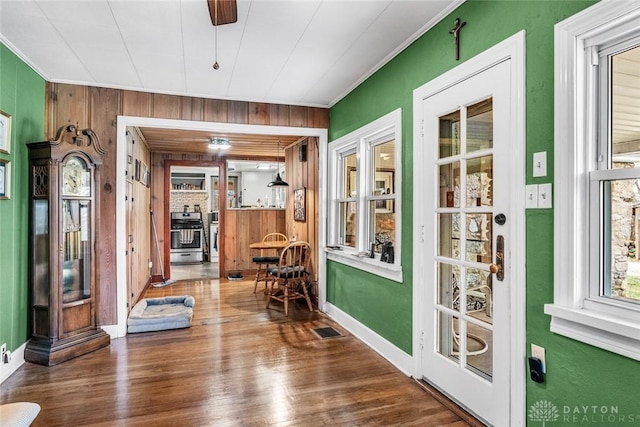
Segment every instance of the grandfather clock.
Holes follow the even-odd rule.
[[[29,259],[30,269],[30,316],[31,338],[26,347],[24,355],[26,361],[51,366],[109,345],[110,336],[96,325],[96,271],[95,228],[99,221],[99,210],[96,204],[99,187],[99,166],[105,153],[92,129],[79,130],[74,124],[60,127],[54,140],[29,143],[30,195],[29,203],[30,219]]]

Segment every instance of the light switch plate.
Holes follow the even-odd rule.
[[[525,207],[528,209],[534,209],[538,207],[538,184],[533,184],[531,185],[527,185],[525,190],[526,196],[526,202]]]
[[[539,184],[538,189],[538,208],[544,209],[545,208],[552,208],[552,183],[547,183],[545,184]]]
[[[543,177],[547,176],[547,152],[538,152],[533,154],[533,177]]]

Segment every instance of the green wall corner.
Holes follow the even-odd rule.
[[[0,110],[11,116],[11,133],[10,154],[0,153],[0,158],[10,161],[11,171],[11,185],[10,200],[0,200],[0,241],[3,245],[0,249],[0,343],[7,343],[8,350],[13,351],[28,340],[28,265],[27,261],[28,243],[28,164],[26,143],[43,139],[45,123],[45,81],[4,45],[0,43]]]

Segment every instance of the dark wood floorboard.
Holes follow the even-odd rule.
[[[378,426],[469,426],[469,419],[454,408],[442,403],[420,384],[400,372],[375,352],[320,313],[310,313],[304,304],[292,304],[288,318],[283,315],[282,305],[275,304],[267,311],[263,293],[253,294],[253,282],[218,280],[181,281],[162,288],[150,288],[145,297],[192,294],[196,300],[192,327],[187,329],[133,334],[112,341],[109,347],[53,367],[47,367],[26,363],[1,385],[0,403],[31,401],[40,404],[42,409],[34,426]],[[320,339],[312,329],[332,326],[344,335],[336,338]]]

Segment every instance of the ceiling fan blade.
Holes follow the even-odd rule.
[[[210,15],[213,26],[228,24],[237,22],[237,7],[236,0],[207,0]],[[216,2],[217,4],[217,23],[216,20]]]

